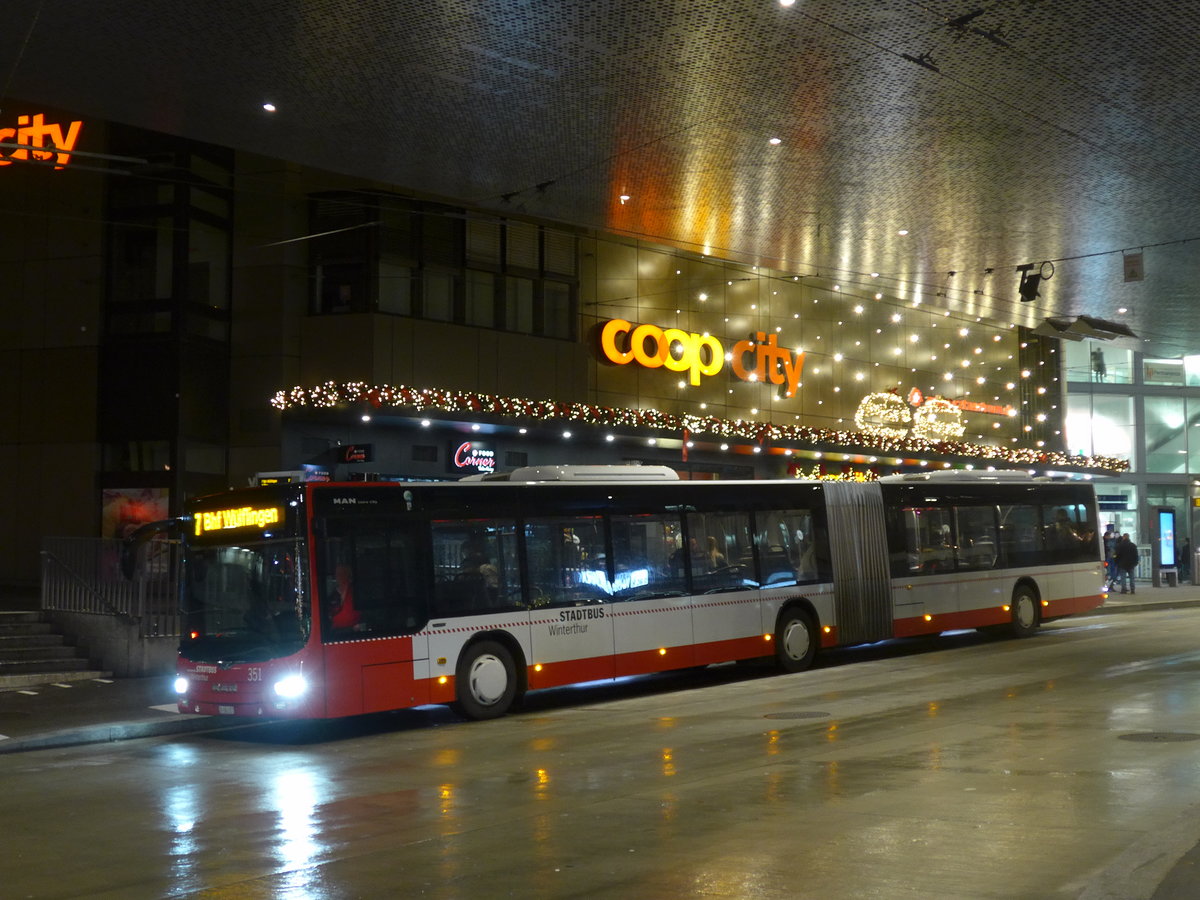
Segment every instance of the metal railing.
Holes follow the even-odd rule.
[[[140,637],[178,636],[180,625],[178,602],[179,545],[176,541],[152,540],[140,548],[138,564],[133,579],[124,578],[120,568],[121,541],[105,538],[44,538],[41,553],[41,603],[44,610],[84,613],[125,618],[137,623]]]

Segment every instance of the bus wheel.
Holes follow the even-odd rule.
[[[1017,637],[1028,637],[1035,633],[1040,623],[1037,597],[1029,587],[1019,586],[1015,589],[1011,604],[1011,612],[1012,618],[1010,628],[1012,634]]]
[[[785,672],[799,672],[809,668],[813,661],[817,648],[817,636],[815,627],[810,616],[801,609],[795,608],[786,611],[780,616],[775,637],[775,656],[778,664]]]
[[[510,709],[515,700],[518,688],[515,665],[511,653],[499,642],[483,640],[471,645],[465,651],[459,662],[456,675],[456,709],[467,718],[478,720],[500,717]]]

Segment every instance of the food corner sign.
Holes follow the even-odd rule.
[[[688,372],[691,385],[700,385],[701,378],[719,374],[727,360],[734,375],[743,381],[787,385],[786,396],[794,396],[799,385],[804,357],[802,352],[793,353],[786,348],[778,346],[776,335],[757,331],[753,338],[736,342],[728,356],[721,342],[714,336],[648,324],[635,325],[625,319],[612,319],[603,324],[600,333],[600,350],[605,359],[616,365],[636,364],[646,368],[664,368],[676,372]]]
[[[14,161],[53,162],[56,169],[63,169],[69,162],[83,125],[82,121],[73,121],[67,124],[47,123],[44,114],[18,115],[15,127],[4,127],[4,123],[0,121],[0,166],[9,166]]]

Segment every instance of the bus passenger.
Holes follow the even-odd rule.
[[[477,594],[472,605],[476,607],[496,605],[499,595],[499,569],[490,559],[487,553],[487,545],[482,535],[474,534],[463,545],[461,566],[463,574],[477,585]]]
[[[353,630],[360,622],[361,616],[354,604],[353,593],[352,572],[349,566],[343,561],[336,566],[335,571],[336,592],[332,600],[331,607],[332,611],[331,624],[335,630]]]
[[[1072,525],[1065,509],[1059,508],[1055,514],[1055,521],[1050,534],[1048,543],[1053,547],[1063,548],[1078,545],[1080,538]]]
[[[710,535],[707,540],[708,544],[708,549],[706,555],[707,568],[710,572],[726,567],[727,563],[725,555],[720,552],[716,537]]]

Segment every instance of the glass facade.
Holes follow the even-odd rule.
[[[1134,353],[1130,350],[1112,347],[1105,343],[1089,341],[1062,341],[1064,346],[1066,378],[1069,383],[1129,384],[1134,383]]]
[[[1070,395],[1067,401],[1066,432],[1068,452],[1074,455],[1100,455],[1129,460],[1131,468],[1136,468],[1137,461],[1135,452],[1136,434],[1133,399],[1128,396],[1093,394]]]

